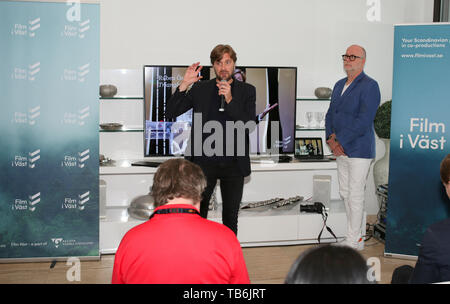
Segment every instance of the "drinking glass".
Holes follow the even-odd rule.
[[[311,125],[312,120],[313,116],[313,112],[306,112],[306,118],[308,125],[307,123],[307,127],[310,127]]]
[[[324,119],[324,112],[315,112],[314,115],[317,125],[317,127],[321,128],[320,127],[322,126],[322,122]]]

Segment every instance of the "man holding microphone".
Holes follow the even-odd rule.
[[[239,208],[242,198],[244,182],[244,177],[250,175],[249,142],[249,133],[253,131],[245,128],[232,130],[232,135],[226,127],[227,122],[241,122],[245,124],[254,120],[256,113],[256,90],[254,86],[243,82],[233,80],[233,74],[237,57],[231,46],[219,44],[211,51],[210,58],[217,78],[205,81],[199,81],[202,77],[200,73],[202,68],[199,62],[192,64],[185,73],[183,80],[168,102],[166,114],[168,119],[173,119],[193,108],[193,119],[191,133],[191,143],[190,152],[186,152],[186,158],[201,167],[207,179],[207,186],[204,192],[200,207],[200,213],[202,217],[207,218],[210,198],[219,178],[223,204],[222,217],[222,222],[237,235],[237,220]],[[208,122],[214,122],[222,130],[203,128]],[[245,133],[244,138],[244,147],[237,140],[241,131]],[[209,137],[216,139],[212,142]]]

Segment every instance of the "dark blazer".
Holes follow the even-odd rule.
[[[417,284],[444,282],[450,281],[450,219],[446,219],[430,226],[425,233],[423,239],[419,253],[419,255],[410,283]]]
[[[196,82],[188,91],[180,92],[178,88],[169,100],[167,104],[166,115],[167,119],[174,119],[178,116],[193,108],[193,118],[190,142],[191,142],[190,153],[186,158],[196,163],[198,149],[203,147],[202,138],[195,138],[194,133],[194,126],[201,125],[195,121],[196,118],[195,113],[201,113],[202,121],[201,126],[202,130],[205,123],[212,119],[209,114],[212,97],[217,96],[216,78],[209,80]],[[225,112],[232,118],[234,122],[241,121],[245,124],[250,121],[254,122],[256,114],[256,90],[254,86],[246,83],[234,80],[231,91],[232,100],[229,104],[225,103]],[[245,155],[236,157],[238,164],[243,176],[247,176],[251,173],[249,154],[249,133],[253,130],[245,129]],[[235,148],[237,138],[235,138]]]
[[[332,92],[331,101],[325,120],[326,124],[326,138],[335,132],[338,141],[344,149],[345,154],[349,157],[358,158],[375,158],[375,138],[373,122],[380,102],[380,92],[378,83],[363,72],[361,72],[353,81],[341,97],[341,94],[347,78],[343,78],[336,83]]]

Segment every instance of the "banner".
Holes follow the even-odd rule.
[[[0,6],[0,130],[1,134],[0,151],[0,261],[34,258],[41,259],[59,257],[99,257],[99,183],[98,170],[99,162],[98,133],[99,107],[98,103],[99,85],[99,4],[24,2],[1,1]]]
[[[394,66],[392,104],[389,185],[385,253],[410,256],[417,256],[424,233],[427,227],[450,216],[450,204],[440,180],[439,168],[441,160],[449,153],[450,99],[448,88],[450,81],[450,24],[441,24],[436,23],[427,25],[395,25],[394,40]]]

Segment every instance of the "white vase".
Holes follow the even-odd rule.
[[[373,169],[374,179],[376,189],[379,185],[388,183],[389,171],[389,166],[390,144],[390,139],[379,138],[384,143],[385,147],[385,153],[383,157],[377,161],[375,163]]]

